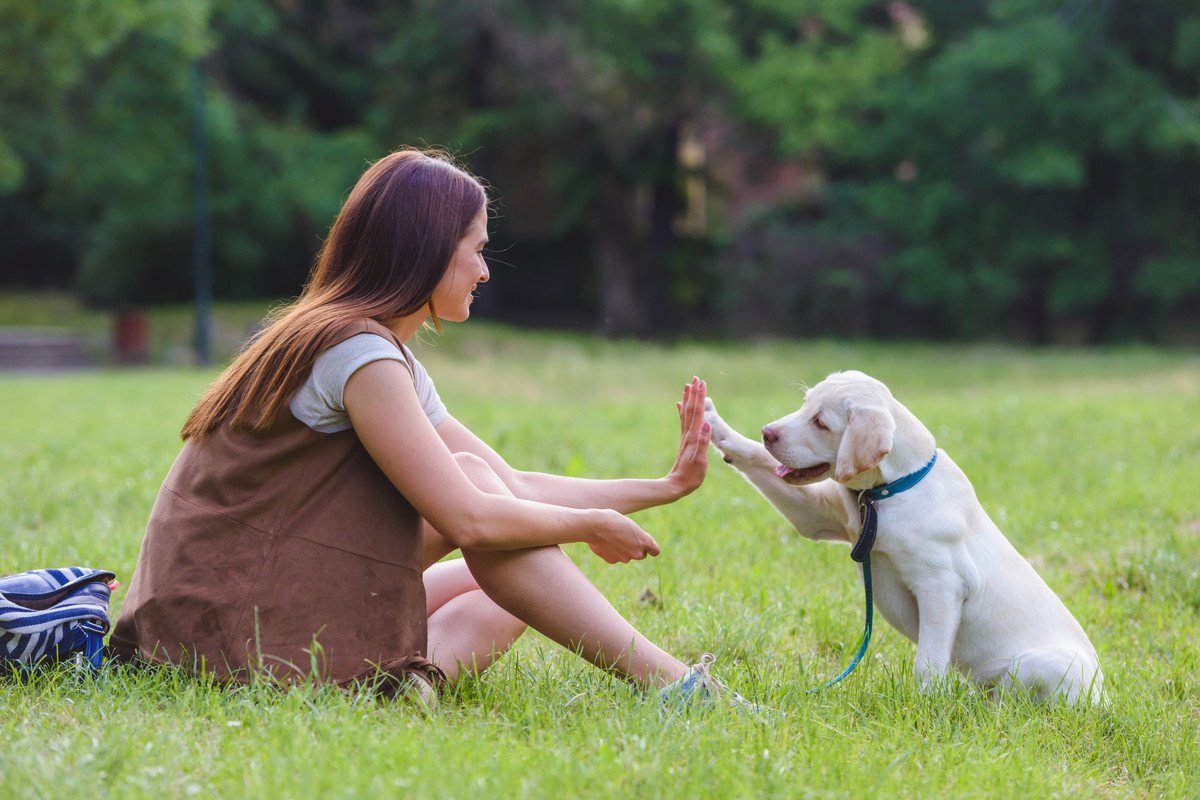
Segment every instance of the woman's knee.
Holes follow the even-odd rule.
[[[466,452],[458,452],[453,454],[456,463],[471,482],[482,491],[492,494],[511,494],[510,490],[487,462],[482,458],[472,453]]]
[[[453,454],[454,459],[468,479],[480,490],[489,494],[511,494],[508,488],[485,460],[477,455],[466,452],[458,452]],[[429,524],[427,520],[422,520],[423,566],[428,569],[457,547],[450,542]]]

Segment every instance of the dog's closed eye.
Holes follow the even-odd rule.
[[[818,413],[812,420],[812,424],[816,426],[820,430],[826,431],[830,430],[829,428],[822,419]]]

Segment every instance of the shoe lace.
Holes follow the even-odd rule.
[[[716,657],[710,653],[703,653],[698,663],[693,666],[692,670],[697,674],[702,685],[713,695],[715,699],[719,699],[727,691],[727,687],[710,673],[710,668],[716,661]]]

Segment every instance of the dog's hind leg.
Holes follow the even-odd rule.
[[[996,682],[996,688],[1002,692],[1013,689],[1018,685],[1024,686],[1038,702],[1059,697],[1072,704],[1085,699],[1093,703],[1103,703],[1103,674],[1090,656],[1082,652],[1068,647],[1046,646],[1026,651],[1013,660],[1012,664]]]

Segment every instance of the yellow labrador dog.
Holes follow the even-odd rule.
[[[1040,698],[1101,701],[1103,677],[1095,650],[1078,622],[1044,581],[1008,541],[979,504],[970,481],[948,455],[937,449],[931,432],[877,380],[855,371],[832,374],[808,391],[801,409],[762,428],[764,446],[730,429],[709,399],[705,417],[712,426],[712,443],[805,538],[858,544],[862,526],[859,495],[866,490],[876,497],[877,533],[871,554],[875,604],[887,621],[917,645],[914,669],[923,687],[946,674],[951,664],[976,683],[997,690],[1021,684]]]

